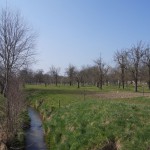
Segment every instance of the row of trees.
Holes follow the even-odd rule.
[[[78,88],[82,85],[82,86],[89,85],[94,85],[102,89],[104,84],[107,85],[111,84],[115,84],[121,87],[121,85],[123,89],[130,84],[133,84],[135,88],[135,92],[139,91],[138,90],[138,84],[148,84],[149,90],[150,88],[150,47],[144,45],[141,41],[131,47],[131,48],[119,50],[114,53],[114,60],[116,64],[115,68],[111,66],[106,64],[103,60],[101,56],[96,59],[93,66],[89,66],[83,67],[80,69],[73,65],[69,65],[64,76],[60,76],[60,68],[57,68],[53,66],[51,66],[48,73],[45,73],[41,70],[34,72],[31,70],[25,69],[20,72],[20,74],[23,78],[26,83],[45,83],[45,85],[50,84],[54,84],[58,85],[58,83],[65,84],[69,84],[71,87],[73,84],[77,84]]]
[[[120,81],[121,79],[123,90],[124,88],[125,81],[127,81],[127,74],[130,74],[130,80],[133,80],[135,84],[135,92],[137,92],[138,88],[138,81],[142,81],[147,83],[150,90],[150,47],[148,46],[144,46],[144,45],[141,40],[140,42],[137,43],[137,45],[133,45],[130,49],[126,49],[124,50],[118,51],[115,53],[115,57],[114,57],[117,64],[120,70]]]

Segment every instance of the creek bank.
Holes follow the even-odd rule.
[[[18,121],[20,125],[17,128],[16,126],[17,130],[16,128],[17,132],[15,133],[13,133],[12,137],[7,137],[10,135],[7,135],[6,130],[4,125],[3,129],[4,127],[3,131],[1,128],[0,133],[0,150],[6,150],[11,149],[9,150],[18,149],[24,149],[25,145],[25,131],[28,127],[29,128],[30,123],[30,119],[28,115],[28,112],[25,110],[23,110],[19,116],[18,119]]]

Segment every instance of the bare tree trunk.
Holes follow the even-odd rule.
[[[103,81],[103,75],[101,73],[100,78],[100,88],[102,91]]]
[[[58,77],[56,73],[55,82],[56,87],[58,83]]]
[[[122,68],[122,76],[121,74],[122,78],[122,87],[124,90],[124,82],[125,84],[124,77],[124,68]]]
[[[135,79],[135,92],[139,91],[138,90],[138,81],[139,80]]]
[[[120,90],[120,80],[118,80],[118,86]]]
[[[80,81],[77,81],[78,87],[79,89],[80,87]]]

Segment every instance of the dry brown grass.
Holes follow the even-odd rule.
[[[123,98],[129,98],[140,97],[145,96],[146,97],[150,97],[150,93],[143,93],[145,94],[141,93],[129,92],[122,92],[119,91],[115,92],[103,93],[95,94],[95,96],[101,99],[115,99],[120,98],[118,99]]]

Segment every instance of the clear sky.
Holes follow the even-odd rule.
[[[137,42],[141,40],[147,43],[150,43],[150,0],[7,0],[8,6],[12,9],[16,9],[20,11],[26,20],[38,34],[36,49],[37,54],[36,59],[39,61],[32,67],[35,69],[43,69],[45,72],[49,70],[50,66],[53,65],[61,68],[61,72],[63,73],[65,69],[70,64],[80,67],[84,65],[92,65],[94,60],[98,58],[100,54],[104,61],[110,65],[113,64],[113,56],[115,51],[125,48],[130,48],[132,44],[136,44]],[[6,0],[0,0],[0,8],[5,7],[6,3]]]

